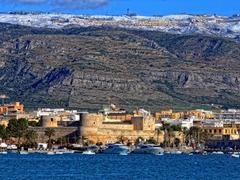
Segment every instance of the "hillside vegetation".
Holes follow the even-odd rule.
[[[58,30],[54,29],[34,28],[5,24],[0,24],[0,84],[1,92],[11,97],[8,101],[19,101],[24,104],[26,109],[31,109],[39,107],[60,107],[72,109],[86,109],[92,111],[99,109],[110,101],[119,106],[128,110],[132,110],[137,106],[154,111],[165,109],[181,110],[199,108],[209,108],[221,106],[239,108],[240,102],[239,94],[240,66],[240,47],[239,43],[226,39],[202,36],[175,35],[151,31],[139,31],[109,28],[67,28]]]

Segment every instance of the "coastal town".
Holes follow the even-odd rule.
[[[66,110],[62,108],[54,109],[48,108],[44,108],[34,111],[24,112],[24,106],[19,102],[13,102],[6,105],[3,101],[0,107],[0,127],[1,142],[0,146],[2,150],[10,149],[26,149],[50,150],[64,148],[79,150],[94,149],[98,152],[109,152],[99,148],[105,145],[112,146],[123,146],[127,148],[128,152],[135,152],[136,147],[140,144],[145,145],[153,145],[161,149],[156,153],[177,153],[188,152],[186,153],[210,152],[225,153],[230,151],[234,152],[240,150],[240,141],[239,137],[240,125],[240,110],[236,109],[220,110],[216,112],[199,109],[189,110],[185,112],[174,112],[171,110],[163,110],[152,114],[143,108],[136,107],[131,113],[126,110],[111,103],[105,106],[97,112],[91,113],[86,111],[82,112],[75,110]],[[143,151],[145,154],[149,151]]]

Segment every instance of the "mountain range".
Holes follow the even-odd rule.
[[[240,66],[239,60],[240,49],[238,33],[238,16],[232,18],[200,15],[206,18],[215,18],[216,22],[214,27],[201,22],[204,26],[201,31],[193,28],[193,23],[188,25],[189,15],[177,15],[170,22],[176,26],[176,22],[186,22],[182,27],[178,25],[178,30],[170,32],[169,24],[162,30],[147,26],[141,20],[142,26],[136,26],[136,20],[134,27],[129,20],[128,27],[109,23],[103,25],[91,24],[88,16],[88,25],[72,24],[71,18],[64,18],[60,15],[52,14],[39,14],[45,17],[51,17],[47,25],[43,23],[36,26],[24,24],[30,19],[20,20],[23,16],[29,16],[33,19],[34,15],[7,14],[0,14],[9,17],[0,19],[6,22],[0,24],[0,81],[1,93],[10,97],[6,101],[19,101],[24,104],[26,109],[34,109],[44,107],[50,107],[55,108],[59,107],[95,111],[110,102],[128,110],[133,110],[137,106],[153,111],[159,111],[165,109],[170,109],[182,111],[189,109],[203,108],[207,109],[222,108],[239,108]],[[94,16],[96,21],[111,21]],[[212,34],[213,28],[222,27]],[[138,18],[139,22],[140,17],[134,17],[124,16],[124,18]],[[219,19],[224,18],[225,26]],[[15,18],[15,22],[11,20],[10,16]],[[63,15],[75,18],[73,15]],[[167,17],[152,17],[162,19]],[[103,17],[112,19],[116,17]],[[199,16],[192,16],[190,17],[199,18]],[[186,29],[193,29],[187,32]]]

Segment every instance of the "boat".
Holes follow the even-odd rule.
[[[7,151],[4,151],[0,152],[0,154],[8,154],[8,152]]]
[[[87,150],[82,152],[82,154],[87,154],[92,155],[90,154],[94,154],[96,153],[88,149]]]
[[[52,151],[50,151],[46,153],[49,155],[54,155],[56,153]]]
[[[60,151],[56,151],[55,154],[62,154],[64,153]]]
[[[239,154],[235,154],[235,153],[231,155],[230,158],[239,158]]]
[[[70,154],[71,152],[71,154],[76,152],[73,150],[65,150],[61,152],[65,153],[63,154],[67,153]]]
[[[203,155],[208,155],[207,151],[203,151],[202,154]]]
[[[210,154],[225,154],[223,152],[219,151],[215,152],[217,151],[214,151]]]
[[[182,151],[177,151],[179,150],[175,151],[171,151],[171,154],[182,154]]]
[[[122,151],[118,154],[121,155],[128,155],[130,153],[127,151]]]
[[[188,155],[193,155],[193,153],[189,153]]]
[[[130,153],[130,149],[129,147],[122,144],[114,143],[109,143],[111,144],[106,144],[106,147],[103,151],[104,154],[119,154],[125,152]]]
[[[28,151],[22,150],[18,153],[23,154],[28,154]]]
[[[136,147],[133,152],[135,154],[160,154],[164,153],[164,149],[159,146],[158,146],[151,144],[139,144],[137,149]]]

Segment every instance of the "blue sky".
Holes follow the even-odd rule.
[[[164,15],[175,14],[184,12],[188,14],[214,14],[226,16],[230,16],[234,14],[240,14],[240,0],[0,0],[0,12],[17,11],[33,11],[54,12],[58,12],[74,14],[101,14],[103,15],[107,13],[110,15],[119,15],[126,14],[128,7],[130,13],[135,13],[139,15],[147,16],[158,15]]]

